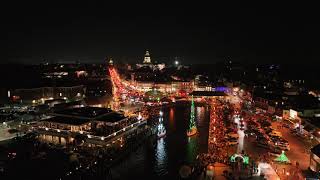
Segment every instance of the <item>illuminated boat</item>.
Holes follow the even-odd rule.
[[[193,128],[188,130],[187,132],[187,136],[189,136],[189,137],[197,134],[197,128],[195,127]]]
[[[164,112],[160,111],[160,115],[159,119],[158,130],[157,134],[158,138],[161,138],[165,136],[166,135],[166,131],[164,126],[163,123],[163,113]]]

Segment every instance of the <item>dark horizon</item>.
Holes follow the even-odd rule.
[[[157,10],[147,8],[144,13],[139,9],[132,11],[125,8],[121,11],[113,10],[93,3],[85,6],[65,6],[61,7],[51,6],[40,8],[30,5],[25,8],[21,6],[3,22],[6,32],[4,41],[7,52],[0,63],[14,63],[37,64],[45,61],[77,61],[91,63],[102,62],[107,57],[112,57],[116,60],[141,63],[146,49],[150,50],[152,57],[181,57],[186,61],[182,64],[213,64],[219,61],[228,60],[255,63],[289,63],[293,61],[316,62],[320,56],[319,51],[319,24],[314,19],[313,11],[309,9],[277,9],[279,10],[244,8],[224,8],[216,7],[207,12],[207,8],[201,9],[186,9],[173,7]]]

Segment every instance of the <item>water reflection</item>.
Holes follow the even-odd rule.
[[[198,154],[197,155],[198,150],[198,146],[197,139],[194,135],[194,137],[188,137],[187,151],[187,155],[186,159],[189,164],[190,162],[190,164],[194,162],[195,159]]]
[[[157,141],[156,153],[155,151],[156,156],[156,160],[155,169],[158,170],[164,170],[166,165],[167,159],[167,153],[165,147],[166,146],[164,138],[162,138]],[[159,171],[159,173],[164,174],[167,172]]]
[[[201,125],[204,120],[204,114],[205,116],[204,110],[205,110],[203,106],[199,106],[197,107],[196,108],[196,119],[197,125]]]
[[[174,128],[174,108],[171,107],[169,110],[169,122],[170,128]]]
[[[113,175],[117,174],[117,179],[177,179],[179,178],[179,168],[186,163],[193,163],[199,153],[207,150],[208,127],[209,121],[209,113],[207,109],[208,108],[196,106],[196,123],[199,131],[198,135],[188,139],[186,132],[189,124],[190,114],[190,104],[181,104],[174,107],[166,108],[163,109],[163,123],[167,133],[165,137],[157,140],[156,144],[153,147],[147,144],[139,148],[135,153],[131,153],[121,165],[114,167],[112,171]],[[158,118],[153,120],[158,120]]]

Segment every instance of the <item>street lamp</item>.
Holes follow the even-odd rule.
[[[176,60],[175,63],[175,65],[179,65],[179,61]]]

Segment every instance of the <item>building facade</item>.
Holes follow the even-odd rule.
[[[11,93],[11,97],[14,102],[20,102],[29,104],[33,103],[44,103],[45,100],[51,99],[70,99],[79,100],[83,99],[86,89],[83,85],[78,85],[80,86],[59,87],[45,87],[26,89],[17,89],[12,91]]]

